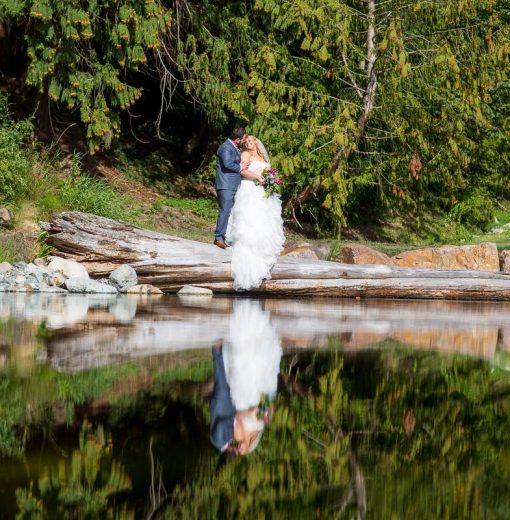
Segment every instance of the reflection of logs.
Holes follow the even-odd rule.
[[[174,292],[187,283],[211,288],[216,292],[233,293],[230,271],[230,251],[224,251],[212,245],[165,235],[101,217],[77,212],[68,212],[57,215],[52,219],[48,242],[58,250],[60,255],[81,262],[94,277],[104,277],[120,264],[128,263],[136,269],[141,283],[152,283],[167,292]],[[314,295],[340,296],[344,297],[363,296],[390,298],[443,298],[486,300],[510,300],[510,278],[509,274],[477,271],[446,271],[426,269],[397,268],[388,266],[371,266],[349,265],[330,262],[281,257],[272,271],[272,278],[256,291],[263,294]]]
[[[263,300],[260,306],[271,313],[271,321],[282,342],[283,348],[291,351],[312,348],[328,348],[335,344],[347,350],[361,350],[390,339],[411,347],[461,353],[486,358],[493,356],[502,337],[501,329],[510,330],[510,304],[503,303],[369,301],[359,302],[343,300]],[[86,313],[73,315],[76,319],[63,326],[57,315],[52,318],[60,326],[53,328],[48,344],[48,357],[54,366],[64,370],[80,370],[123,360],[150,356],[168,352],[208,349],[218,340],[228,336],[234,300],[214,298],[189,307],[178,297],[168,297],[137,307],[137,297],[124,296],[100,305],[94,300]],[[31,307],[36,314],[33,302]]]
[[[0,318],[15,317],[18,322],[17,331],[26,322],[33,336],[38,325],[43,322],[48,333],[47,356],[53,366],[63,370],[80,370],[128,359],[147,357],[169,352],[208,349],[218,340],[228,336],[233,307],[237,300],[218,298],[193,302],[173,296],[147,300],[132,296],[106,296],[23,294],[15,295],[0,293]],[[490,359],[497,349],[510,349],[510,303],[423,301],[413,301],[298,300],[267,299],[259,302],[262,308],[271,313],[271,321],[286,350],[295,350],[325,348],[336,345],[348,350],[361,350],[389,339],[417,348],[456,352]],[[0,356],[0,362],[6,364],[13,355],[20,356],[12,349],[3,350]],[[11,343],[0,327],[0,345]],[[38,355],[44,357],[42,350]]]

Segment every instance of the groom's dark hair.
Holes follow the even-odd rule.
[[[246,133],[244,129],[245,128],[239,127],[232,130],[230,138],[233,140],[238,139],[242,139],[246,134]]]

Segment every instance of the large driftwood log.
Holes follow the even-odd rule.
[[[81,262],[94,278],[104,277],[121,264],[128,263],[137,271],[140,282],[154,284],[166,292],[175,292],[184,285],[189,284],[212,288],[215,292],[233,293],[230,269],[230,251],[219,249],[213,245],[166,235],[102,217],[78,212],[67,212],[56,215],[51,222],[48,243],[57,249],[60,256]],[[356,296],[388,298],[433,298],[495,300],[510,300],[510,274],[479,271],[399,268],[379,265],[361,266],[322,261],[280,257],[272,272],[272,280],[265,283],[255,292],[260,294],[351,297]]]

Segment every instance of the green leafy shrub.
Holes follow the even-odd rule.
[[[26,50],[29,63],[25,78],[26,82],[47,95],[53,102],[62,104],[71,110],[78,109],[81,121],[86,126],[90,152],[94,153],[101,146],[109,146],[114,136],[118,135],[120,127],[119,112],[127,109],[141,97],[141,88],[128,84],[126,78],[128,70],[134,71],[147,62],[148,50],[159,46],[159,37],[166,32],[171,20],[169,10],[155,0],[129,0],[120,2],[108,0],[104,2],[69,0],[65,2],[49,2],[45,0],[22,0],[15,2],[0,2],[0,16],[13,24],[18,23],[24,25]]]
[[[106,433],[101,425],[94,431],[89,423],[84,421],[80,435],[78,448],[72,451],[69,459],[55,468],[46,469],[44,474],[28,488],[17,488],[16,495],[19,511],[16,518],[49,518],[53,516],[60,518],[133,518],[132,513],[120,508],[115,499],[118,494],[131,490],[132,486],[130,478],[123,466],[113,458],[111,436]]]
[[[484,190],[480,189],[475,189],[468,194],[463,200],[454,206],[451,212],[451,217],[458,222],[472,229],[476,229],[486,231],[491,224],[494,223],[495,209],[491,195]]]
[[[16,122],[10,117],[7,98],[0,94],[0,202],[14,204],[30,191],[30,180],[32,173],[32,162],[28,153],[25,149],[25,144],[29,136],[32,129],[32,125],[30,120],[24,120]]]

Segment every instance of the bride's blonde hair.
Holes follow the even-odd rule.
[[[260,144],[261,144],[260,140],[253,135],[249,134],[247,137],[251,138],[254,140],[256,149],[258,154],[262,159],[267,160],[266,155],[267,153],[265,149],[261,148]]]

